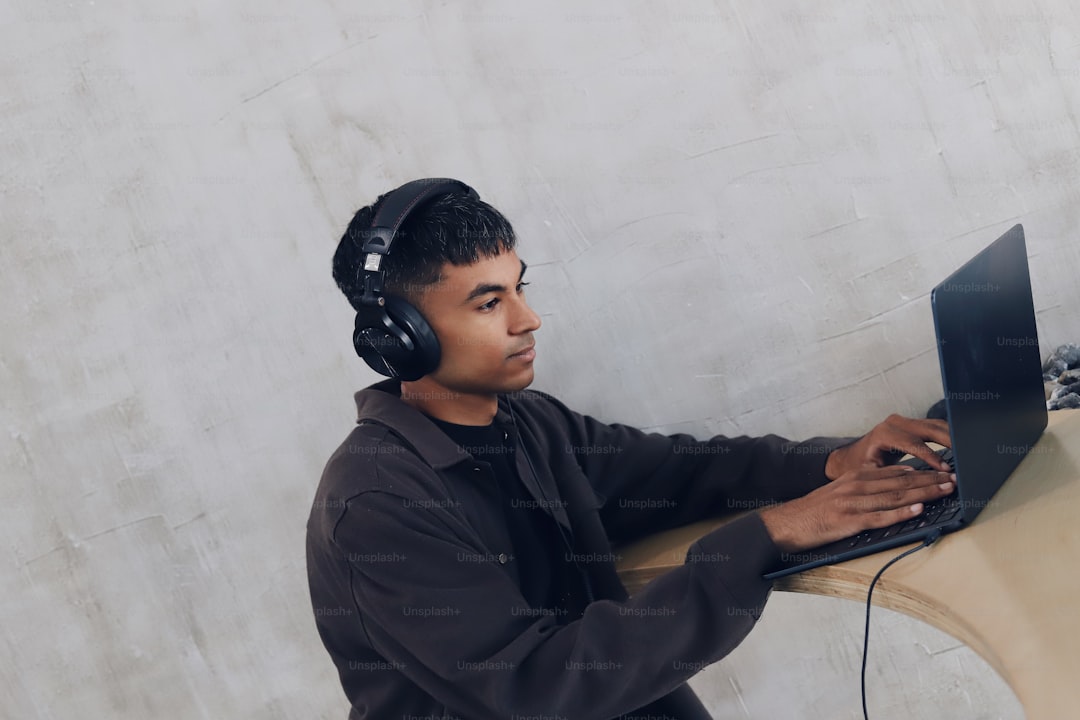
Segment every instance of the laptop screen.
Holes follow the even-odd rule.
[[[970,522],[986,504],[1039,438],[1047,423],[1040,354],[1023,229],[1019,223],[937,286],[931,296],[959,494],[964,506],[963,518]]]

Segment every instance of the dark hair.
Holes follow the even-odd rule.
[[[510,222],[489,204],[461,193],[452,193],[440,196],[412,212],[398,231],[390,252],[383,260],[384,279],[383,294],[400,296],[418,308],[420,299],[426,289],[441,280],[440,271],[446,261],[456,266],[476,263],[482,257],[491,257],[515,248],[516,238]],[[335,282],[355,309],[359,308],[359,297],[362,293],[362,231],[369,228],[374,214],[387,194],[383,194],[372,204],[357,211],[341,239],[334,255],[332,272]]]

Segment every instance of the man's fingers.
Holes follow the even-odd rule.
[[[826,465],[826,473],[831,481],[846,473],[856,471],[863,467],[890,464],[900,459],[892,456],[897,452],[911,454],[925,461],[933,468],[944,470],[948,467],[926,445],[927,440],[951,448],[948,425],[945,421],[933,419],[915,419],[893,414],[888,417],[860,439],[829,454]]]
[[[952,446],[948,423],[944,420],[932,419],[918,421],[927,427],[928,435],[926,439],[946,447]]]
[[[905,433],[918,437],[923,440],[931,441],[951,448],[948,425],[946,421],[938,419],[918,419],[893,414],[886,422],[887,425],[895,425]]]
[[[898,508],[873,512],[868,514],[868,519],[870,523],[870,527],[875,529],[887,527],[901,521],[909,520],[918,516],[923,510],[923,503],[915,503]]]
[[[944,470],[948,467],[933,450],[927,446],[925,442],[932,442],[951,448],[951,443],[947,422],[940,420],[920,420],[896,416],[890,419],[890,431],[881,441],[888,445],[888,449],[909,454],[926,462],[932,467]]]
[[[912,455],[925,461],[932,467],[944,470],[948,468],[934,452],[927,447],[926,442],[932,442],[951,448],[951,441],[948,430],[948,425],[944,420],[930,419],[915,419],[893,414],[876,428],[876,436],[874,442],[880,452],[898,452]]]
[[[951,447],[951,439],[947,422],[939,419],[921,419],[903,418],[903,431],[910,436],[913,443],[923,443],[927,441],[936,443],[945,447]]]
[[[866,470],[853,478],[840,502],[846,512],[857,514],[885,510],[943,497],[956,488],[954,476],[948,473],[911,471],[906,465],[880,467],[878,472]],[[892,476],[879,471],[893,471]]]
[[[865,484],[864,488],[872,488],[872,492],[859,492],[845,500],[849,510],[859,512],[869,512],[894,509],[939,498],[951,493],[956,486],[950,474],[933,472],[916,472],[905,473],[899,477],[884,478]]]
[[[869,485],[869,494],[874,494],[891,491],[935,486],[942,483],[953,482],[955,478],[953,473],[927,470],[923,471],[912,470],[907,472],[899,472],[896,476],[880,478]]]
[[[911,455],[922,460],[932,467],[944,471],[948,471],[949,467],[936,452],[932,450],[924,443],[917,439],[908,446],[896,449],[906,452]]]
[[[879,481],[889,478],[904,478],[913,473],[919,473],[915,469],[907,465],[887,465],[882,467],[874,466],[866,466],[858,471],[856,479]]]
[[[866,481],[874,481],[866,486],[868,493],[880,492],[882,487],[881,483],[886,483],[888,488],[899,487],[909,487],[928,484],[940,480],[940,476],[944,475],[948,477],[951,473],[934,470],[917,470],[908,465],[898,464],[878,467],[874,466],[867,466],[855,472],[851,477],[853,482]]]

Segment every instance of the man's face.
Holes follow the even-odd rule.
[[[512,392],[526,387],[532,382],[534,374],[532,357],[518,353],[534,344],[532,333],[541,326],[540,317],[527,305],[523,286],[524,264],[514,251],[510,250],[467,266],[456,266],[446,262],[442,269],[442,280],[427,290],[420,304],[420,309],[438,337],[442,349],[439,367],[420,381],[433,381],[449,390],[466,393],[485,394]]]

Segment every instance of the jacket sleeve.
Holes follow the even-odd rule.
[[[581,618],[560,626],[550,614],[535,615],[512,580],[453,512],[429,503],[422,507],[386,490],[369,490],[351,499],[335,531],[334,543],[349,561],[353,599],[372,647],[426,692],[443,702],[452,714],[476,720],[503,720],[515,716],[560,717],[569,720],[606,720],[641,707],[666,694],[732,650],[755,625],[772,586],[760,575],[775,563],[778,553],[755,512],[736,520],[696,542],[687,553],[685,564],[654,580],[627,602],[600,600],[590,603]]]
[[[648,433],[622,424],[605,424],[590,416],[577,413],[552,396],[544,394],[566,421],[576,459],[602,503],[601,518],[612,542],[625,543],[656,532],[711,517],[755,509],[799,497],[828,482],[824,471],[829,452],[858,439],[850,437],[815,437],[798,443],[776,435],[727,437],[719,435],[702,442],[687,434]]]

